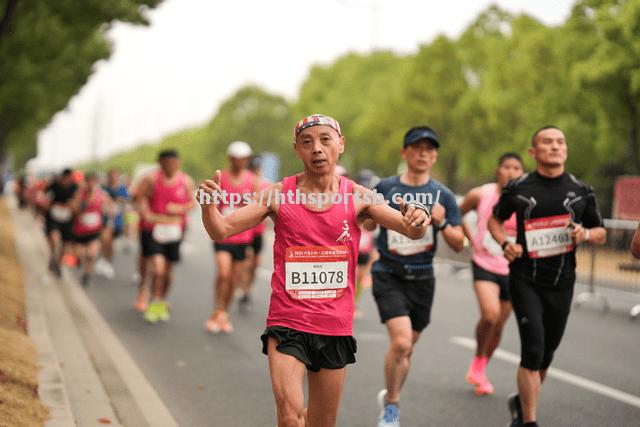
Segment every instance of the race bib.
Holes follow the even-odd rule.
[[[433,247],[433,230],[431,226],[428,226],[424,236],[417,240],[413,240],[393,230],[387,229],[387,244],[388,248],[391,253],[403,256],[409,256],[428,251]]]
[[[525,220],[525,235],[528,253],[530,258],[544,258],[566,253],[572,251],[574,246],[571,237],[571,229],[567,227],[571,220],[571,216],[568,214]]]
[[[88,212],[80,214],[79,221],[82,226],[90,229],[99,228],[101,224],[101,215],[96,212]]]
[[[58,204],[55,204],[51,207],[50,212],[52,219],[58,222],[65,223],[70,221],[72,217],[72,212],[70,208],[66,206]]]
[[[168,224],[158,223],[153,226],[152,236],[155,241],[159,243],[164,244],[172,243],[180,241],[182,238],[182,229],[180,224]]]
[[[485,249],[490,255],[499,256],[503,256],[503,251],[501,247],[492,236],[490,232],[487,230],[484,235],[483,239],[482,244]],[[512,243],[516,243],[516,237],[508,235],[506,238],[506,240]]]
[[[335,299],[341,297],[348,284],[348,250],[346,246],[302,246],[300,247],[287,247],[285,258],[285,285],[287,293],[294,299]]]

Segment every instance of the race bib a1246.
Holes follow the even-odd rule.
[[[568,226],[571,221],[571,216],[567,214],[525,220],[525,235],[528,253],[530,258],[543,258],[563,254],[572,251],[574,246],[571,237],[571,230]]]

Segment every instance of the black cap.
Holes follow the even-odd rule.
[[[440,148],[439,138],[437,134],[434,130],[427,126],[418,126],[412,128],[405,134],[403,147],[405,148],[409,145],[413,144],[425,139],[431,141],[435,148]]]

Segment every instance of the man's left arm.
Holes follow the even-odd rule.
[[[583,242],[587,242],[598,245],[604,244],[606,240],[606,230],[604,227],[604,223],[597,206],[596,198],[593,190],[590,190],[586,197],[587,199],[587,205],[582,220],[582,224],[576,224],[576,225],[572,233],[572,238],[575,244],[579,244]]]
[[[461,213],[459,208],[452,193],[444,193],[443,195],[442,203],[445,209],[445,222],[439,225],[439,228],[446,242],[451,248],[457,252],[463,251],[464,243],[464,231],[462,227]]]

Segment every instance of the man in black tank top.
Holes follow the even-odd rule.
[[[511,397],[508,402],[512,413],[512,426],[536,426],[536,408],[541,386],[563,334],[568,319],[576,276],[575,271],[576,264],[575,249],[581,243],[603,244],[607,237],[592,188],[563,170],[567,155],[567,147],[564,135],[561,130],[553,126],[546,126],[534,133],[528,153],[536,160],[536,170],[510,183],[505,187],[489,221],[489,228],[495,240],[503,246],[505,256],[510,262],[509,289],[521,339],[521,360],[517,376],[519,394]],[[515,211],[517,219],[517,243],[510,243],[502,225]]]

